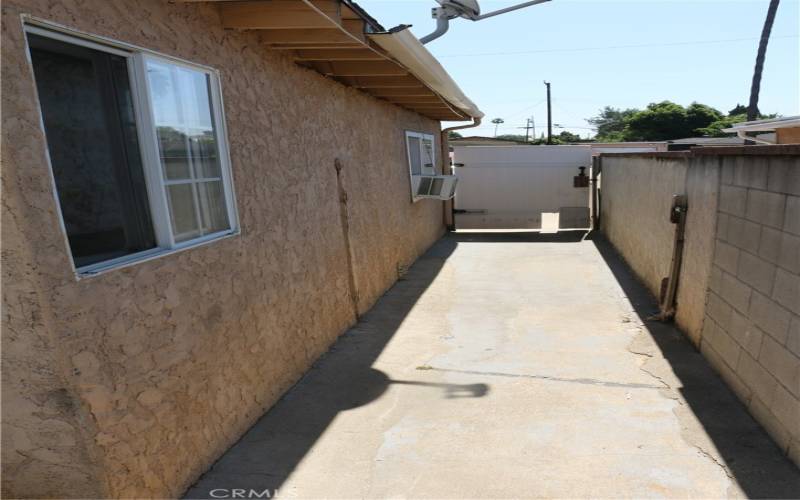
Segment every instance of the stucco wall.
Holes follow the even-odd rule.
[[[602,230],[654,296],[659,296],[662,279],[669,275],[674,244],[675,225],[670,222],[669,215],[673,194],[687,194],[689,207],[687,218],[683,261],[676,298],[677,306],[675,320],[695,344],[699,345],[704,312],[706,290],[710,273],[718,190],[719,166],[717,158],[690,159],[685,153],[647,156],[622,156],[604,155],[602,159]]]
[[[267,51],[252,34],[221,30],[215,6],[155,1],[93,0],[89,1],[6,0],[2,8],[3,186],[2,240],[3,260],[3,496],[158,497],[179,495],[284,392],[355,318],[341,214],[347,214],[358,310],[363,313],[397,277],[399,267],[407,266],[443,233],[441,202],[411,203],[403,131],[409,129],[437,134],[440,124],[299,68],[278,51]],[[31,72],[24,50],[20,13],[27,14],[217,68],[221,77],[242,235],[78,281],[72,273],[53,195]],[[334,161],[341,164],[341,187],[347,194],[347,211],[340,211],[340,195]]]

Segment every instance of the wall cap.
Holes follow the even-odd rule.
[[[688,151],[658,152],[624,153],[601,153],[600,157],[628,157],[673,159],[690,158],[704,156],[800,156],[800,145],[755,145],[751,146],[725,146],[695,147]]]

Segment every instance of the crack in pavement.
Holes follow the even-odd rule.
[[[568,378],[530,374],[518,374],[498,372],[471,370],[465,370],[442,368],[427,366],[421,367],[417,367],[418,370],[431,370],[443,372],[502,377],[511,378],[524,378],[557,382],[575,383],[589,385],[593,385],[609,387],[619,387],[639,389],[662,389],[665,387],[648,384],[615,382],[588,378]],[[666,384],[662,380],[662,384]]]

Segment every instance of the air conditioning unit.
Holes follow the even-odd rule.
[[[412,175],[412,191],[415,201],[419,199],[429,199],[448,200],[454,197],[458,181],[458,177],[451,175]]]

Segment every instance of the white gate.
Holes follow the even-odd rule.
[[[581,173],[580,167],[585,167],[584,174],[589,177],[591,166],[591,148],[587,146],[455,146],[454,151],[455,174],[460,178],[455,198],[455,223],[457,229],[537,229],[554,231],[559,229],[588,228],[590,224],[589,215],[589,187],[588,178],[578,179],[587,187],[575,187],[575,177]]]

